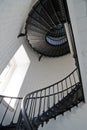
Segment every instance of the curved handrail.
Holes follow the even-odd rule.
[[[42,89],[37,90],[28,94],[23,98],[21,108],[21,113],[24,119],[26,125],[26,129],[34,130],[33,129],[34,125],[33,127],[32,122],[34,119],[35,118],[39,118],[42,114],[43,116],[43,112],[45,112],[49,110],[49,108],[51,108],[56,104],[57,104],[65,98],[68,94],[77,89],[77,86],[81,84],[80,83],[78,70],[77,68],[72,71],[74,72],[72,72],[67,76],[63,79],[49,86]]]
[[[67,89],[61,91],[51,94],[44,96],[39,97],[41,96],[38,97],[29,97],[29,99],[34,99],[38,98],[36,99],[41,98],[50,97],[54,95],[60,94],[64,92],[69,90],[71,88],[67,88]],[[74,86],[79,84],[79,82],[74,85],[71,86],[74,87]],[[25,96],[24,98],[26,98]]]
[[[51,85],[41,89],[36,90],[32,92],[25,96],[27,96],[37,92],[42,91],[45,89],[47,89],[55,85],[60,83],[65,80],[73,74],[75,72],[79,70],[76,68],[71,72],[71,73],[61,80],[55,83],[54,83]]]
[[[7,98],[18,99],[23,99],[23,97],[16,97],[3,95],[0,95],[0,97]]]

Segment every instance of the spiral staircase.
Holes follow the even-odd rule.
[[[9,97],[0,95],[0,109],[3,109],[3,106],[5,106],[4,112],[0,118],[0,130],[36,130],[41,126],[43,127],[45,123],[48,123],[52,118],[56,119],[56,117],[60,115],[64,115],[65,112],[70,111],[71,111],[72,108],[76,106],[77,107],[80,102],[84,102],[84,96],[83,89],[80,72],[79,67],[77,62],[77,66],[75,70],[63,79],[49,86],[42,89],[40,89],[28,94],[24,97]],[[21,32],[18,36],[19,37],[25,36],[28,43],[33,50],[37,52],[42,56],[57,57],[70,53],[69,45],[64,24],[64,23],[68,23],[70,24],[69,14],[67,12],[66,1],[64,0],[39,0],[33,7],[31,11],[28,15],[25,26],[25,33]],[[11,106],[10,105],[13,100],[17,100],[16,101],[15,109],[11,111],[11,115],[8,123],[4,124],[4,120],[8,120],[7,115],[8,115],[10,110],[11,110]],[[5,99],[9,99],[9,103],[5,105]],[[75,59],[76,57],[76,52],[75,54]]]
[[[33,91],[35,92],[30,93],[23,98],[21,97],[9,97],[0,95],[0,110],[4,109],[2,110],[5,112],[3,112],[1,117],[0,118],[0,130],[35,130],[39,128],[39,126],[41,126],[43,127],[45,123],[48,123],[52,118],[56,119],[56,117],[60,115],[64,115],[65,112],[70,111],[71,111],[72,108],[76,106],[77,107],[80,102],[84,102],[84,96],[83,91],[82,84],[80,80],[80,77],[78,69],[76,68],[73,72],[60,81],[53,84],[45,88],[39,90]],[[11,110],[11,104],[15,99],[16,101],[16,102],[14,110]],[[9,120],[7,124],[4,124],[5,121],[8,120],[8,114],[10,114],[9,116]],[[10,99],[9,100],[8,104],[4,103],[6,99]]]
[[[29,44],[34,50],[35,51],[39,53],[43,56],[43,55],[51,57],[56,57],[64,55],[70,52],[69,46],[67,38],[66,31],[64,25],[68,20],[68,17],[66,15],[64,1],[62,0],[56,0],[55,2],[52,0],[39,0],[33,7],[31,11],[29,12],[28,17],[26,21],[25,28],[25,33],[20,33],[18,37],[22,36],[26,36],[26,38]]]

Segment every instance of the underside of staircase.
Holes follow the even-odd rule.
[[[24,34],[21,32],[18,37],[25,36],[26,36],[27,41],[29,45],[33,48],[33,50],[37,52],[43,56],[53,57],[57,57],[62,56],[66,54],[70,53],[70,51],[67,37],[66,32],[64,25],[64,23],[67,23],[69,21],[68,18],[66,10],[65,5],[66,4],[64,0],[55,0],[55,3],[54,0],[38,0],[34,6],[33,6],[31,11],[29,13],[26,21],[25,28],[25,32]]]
[[[73,107],[77,106],[78,107],[79,102],[84,102],[84,98],[83,89],[81,78],[80,71],[78,64],[76,64],[77,66],[75,70],[63,79],[49,86],[42,89],[37,90],[31,93],[27,94],[24,98],[20,97],[9,97],[0,95],[0,107],[4,106],[3,105],[4,98],[10,99],[9,100],[9,102],[2,116],[0,122],[0,130],[37,130],[41,124],[42,128],[46,122],[47,124],[52,118],[56,119],[56,117],[60,115],[64,115],[65,112],[70,111]],[[46,55],[44,56],[54,57],[58,57],[70,53],[69,42],[67,37],[65,28],[64,24],[66,23],[70,24],[69,14],[67,12],[66,1],[64,0],[38,0],[29,13],[25,24],[25,33],[21,32],[18,37],[25,36],[28,43],[34,51],[38,52],[41,56]],[[3,123],[9,110],[11,102],[11,101],[15,99],[17,100],[15,108],[12,112],[12,117],[10,121],[7,125],[3,125]],[[16,115],[18,117],[16,121],[15,120]],[[75,55],[76,57],[76,52]]]
[[[0,130],[37,130],[41,125],[43,128],[44,124],[45,124],[49,122],[52,118],[56,119],[56,117],[60,115],[64,115],[65,112],[70,111],[71,111],[74,106],[78,107],[78,105],[80,102],[84,102],[84,97],[82,84],[79,77],[79,73],[77,67],[73,72],[66,77],[60,81],[45,88],[38,90],[35,91],[26,95],[23,99],[21,97],[15,98],[17,97],[12,97],[0,96],[0,109],[3,104],[4,106],[3,102],[4,98],[9,98],[10,101],[6,108],[4,113],[0,122]],[[12,100],[13,100],[16,99],[17,101],[15,108],[13,112],[12,117],[8,125],[3,125],[5,119],[10,109],[10,104]],[[15,123],[15,118],[18,114],[18,119]],[[20,112],[17,112],[18,111]]]
[[[80,84],[78,84],[77,83],[76,88],[72,89],[72,91],[60,101],[57,103],[53,105],[55,106],[53,106],[46,111],[44,112],[40,115],[38,116],[40,117],[33,117],[35,118],[31,119],[32,125],[33,127],[37,127],[38,129],[39,125],[42,125],[42,127],[45,121],[46,123],[52,118],[56,119],[57,116],[61,114],[63,115],[64,113],[65,112],[69,110],[70,112],[71,110],[71,108],[78,105],[78,102],[79,104],[82,100],[83,102],[82,93],[82,92]]]
[[[70,111],[72,110],[70,109],[76,106],[77,107],[80,102],[84,102],[84,98],[82,85],[78,78],[76,74],[78,70],[76,68],[72,73],[62,80],[50,86],[40,90],[38,90],[27,95],[23,98],[22,103],[20,115],[19,117],[17,129],[33,130],[37,130],[39,127],[40,126],[44,127],[44,123],[48,123],[52,118],[56,119],[56,117],[60,115],[64,115],[65,112]]]

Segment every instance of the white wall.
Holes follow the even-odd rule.
[[[70,14],[73,30],[74,35],[75,39],[75,41],[77,49],[79,60],[81,71],[82,78],[84,90],[85,95],[85,99],[87,102],[87,68],[86,70],[87,66],[87,0],[67,0]],[[56,121],[51,120],[48,125],[45,125],[44,128],[46,130],[54,130],[52,129],[59,130],[87,130],[87,103],[83,104],[79,104],[81,105],[77,108],[73,108],[71,112],[67,112],[63,115],[65,116],[59,116]],[[41,127],[40,130],[42,129]]]
[[[30,92],[39,88],[42,88],[52,84],[53,83],[60,80],[70,73],[71,73],[74,68],[75,68],[74,61],[74,60],[71,55],[67,55],[59,58],[49,58],[43,57],[39,63],[38,58],[38,54],[33,51],[26,43],[25,39],[23,38],[17,39],[17,36],[19,33],[27,16],[28,12],[31,8],[33,4],[32,0],[14,0],[16,1],[10,0],[5,0],[2,2],[0,1],[1,2],[0,7],[0,73],[1,73],[10,60],[14,55],[20,46],[23,44],[23,45],[30,60],[30,62],[31,62],[27,72],[19,94],[20,96],[24,96],[26,93]],[[55,126],[61,124],[60,125],[60,129],[62,126],[64,130],[64,128],[61,122],[59,121],[58,120],[59,124],[57,124],[57,120]],[[62,120],[67,120],[65,123],[68,121],[70,122],[71,121],[64,117]],[[70,119],[73,120],[72,116],[70,114]],[[47,129],[50,128],[48,125]],[[67,126],[68,130],[71,130],[68,128]],[[3,114],[3,111],[2,112]],[[8,117],[7,118],[8,120]],[[57,130],[57,127],[56,128]]]
[[[23,45],[28,56],[30,60],[30,65],[26,74],[24,81],[22,85],[22,88],[19,95],[23,96],[27,93],[37,89],[45,87],[60,80],[70,73],[72,72],[75,67],[74,62],[74,60],[70,54],[68,55],[57,58],[53,58],[43,57],[39,63],[38,59],[39,55],[32,50],[27,44],[24,37],[22,38],[17,39],[17,36],[22,28],[27,16],[29,11],[32,7],[32,6],[35,2],[35,0],[34,1],[30,0],[24,0],[26,1],[20,0],[12,1],[8,0],[4,0],[1,4],[0,11],[0,19],[1,17],[0,24],[0,64],[0,72],[2,72],[5,67],[12,58],[21,45]]]
[[[76,46],[78,54],[79,60],[81,71],[82,78],[83,84],[85,94],[85,98],[87,101],[87,86],[86,88],[87,80],[87,68],[86,70],[87,66],[87,0],[67,0],[68,2],[68,4],[70,12],[71,20],[74,34]]]
[[[19,0],[15,1],[7,0],[2,1],[0,0],[0,74],[4,68],[15,53],[21,44],[23,44],[23,42],[20,38],[20,40],[17,39],[17,35],[18,35],[21,29],[21,28],[23,25],[27,16],[28,12],[32,7],[32,4],[34,4],[35,0],[33,0],[33,3],[32,0],[25,0],[25,3],[23,0]]]

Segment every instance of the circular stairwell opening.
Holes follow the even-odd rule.
[[[55,28],[54,28],[47,32],[46,36],[45,37],[46,42],[51,45],[56,46],[64,44],[66,41],[67,43],[67,39],[65,30],[63,26],[64,25],[59,25]]]

